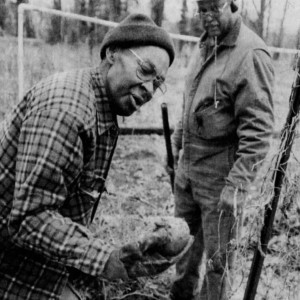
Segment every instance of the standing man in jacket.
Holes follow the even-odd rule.
[[[88,228],[94,206],[102,193],[119,132],[116,115],[129,116],[151,99],[154,93],[160,90],[165,91],[164,81],[169,67],[174,59],[174,48],[170,35],[145,15],[133,13],[105,36],[100,49],[101,64],[94,68],[60,73],[42,80],[28,91],[23,99],[6,119],[0,131],[0,296],[1,300],[32,300],[85,299],[70,283],[70,276],[75,273],[87,278],[127,279],[156,274],[166,269],[172,264],[172,260],[160,261],[157,269],[148,263],[144,269],[139,268],[144,262],[143,252],[150,248],[165,244],[165,238],[157,235],[150,236],[136,243],[127,245],[118,249],[99,238],[95,238]],[[148,254],[148,260],[157,266],[155,258]]]
[[[172,139],[173,152],[178,161],[175,183],[175,215],[185,219],[189,225],[191,233],[196,237],[189,253],[176,265],[177,277],[171,288],[170,298],[174,300],[189,300],[193,299],[210,300],[228,299],[230,274],[234,261],[234,253],[229,245],[236,239],[249,186],[268,151],[273,128],[273,102],[272,98],[274,74],[270,55],[264,42],[243,24],[234,0],[197,0],[199,16],[205,32],[200,38],[200,42],[191,59],[184,92],[184,105],[182,118],[176,126]],[[199,266],[206,256],[206,270],[200,293],[199,290]]]

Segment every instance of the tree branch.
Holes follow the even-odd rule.
[[[256,11],[258,18],[260,15],[260,13],[258,8],[257,5],[256,5],[254,0],[252,0],[252,3]]]

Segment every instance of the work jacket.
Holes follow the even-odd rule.
[[[112,113],[100,67],[90,69],[86,69],[60,73],[44,79],[27,92],[23,99],[6,119],[0,132],[0,299],[58,300],[73,268],[87,276],[100,277],[105,265],[114,247],[93,235],[88,226],[91,220],[91,212],[102,192],[119,131],[114,113]]]
[[[199,180],[210,175],[208,170],[229,162],[217,161],[201,170],[201,165],[209,158],[228,149],[233,149],[229,155],[230,170],[225,179],[227,183],[245,190],[255,175],[255,171],[268,152],[270,140],[273,130],[273,98],[272,100],[274,73],[270,55],[264,42],[254,33],[243,24],[239,16],[232,29],[223,39],[221,43],[208,52],[207,33],[200,38],[200,42],[191,59],[185,87],[184,96],[183,115],[176,127],[172,139],[174,145],[183,152],[179,164],[185,175],[192,179]]]

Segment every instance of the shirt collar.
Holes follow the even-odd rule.
[[[229,46],[227,47],[232,47],[236,45],[237,38],[238,38],[241,26],[242,21],[241,16],[238,16],[237,19],[234,24],[233,27],[223,39],[220,45]],[[205,32],[200,36],[199,48],[202,48],[207,46],[211,46],[210,39],[208,39],[207,32]]]
[[[98,133],[101,134],[106,131],[112,127],[118,128],[117,117],[111,110],[111,105],[107,90],[105,83],[105,74],[100,66],[95,68],[91,70],[92,84],[95,95],[95,100],[97,115],[97,121]]]

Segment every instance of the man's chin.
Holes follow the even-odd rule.
[[[131,116],[135,111],[135,110],[130,109],[126,107],[121,107],[119,108],[114,108],[113,111],[116,115],[120,116],[127,117]]]
[[[121,112],[117,113],[117,115],[125,117],[128,117],[132,115],[135,111],[131,112],[127,111],[119,111]]]
[[[208,32],[208,36],[211,38],[218,38],[220,35],[220,31],[218,30],[209,30]]]
[[[138,108],[134,99],[132,96],[127,96],[125,97],[118,100],[120,101],[115,101],[114,105],[112,109],[115,114],[121,116],[127,117],[132,115],[132,114],[138,110]]]

